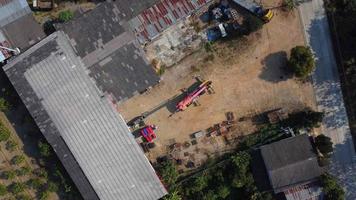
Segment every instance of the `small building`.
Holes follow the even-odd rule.
[[[309,136],[305,134],[288,138],[267,145],[261,146],[255,154],[252,163],[254,176],[257,184],[262,190],[272,191],[277,195],[282,195],[285,199],[292,200],[298,200],[317,199],[321,198],[322,190],[318,183],[318,178],[323,174],[323,170],[319,165],[317,156],[315,150],[312,145]]]

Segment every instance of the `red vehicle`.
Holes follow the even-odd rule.
[[[192,92],[187,95],[183,100],[179,102],[176,106],[177,111],[175,112],[183,111],[189,106],[195,102],[198,98],[211,88],[212,81],[206,81],[202,83],[201,83],[198,88],[197,88]]]
[[[155,128],[156,129],[158,128],[154,125],[149,125],[141,129],[141,131],[140,131],[142,136],[146,139],[147,142],[151,143],[156,137],[155,133],[154,132]]]

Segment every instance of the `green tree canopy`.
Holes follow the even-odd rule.
[[[17,155],[15,156],[11,159],[11,162],[16,165],[19,165],[25,161],[25,156],[21,155]]]
[[[163,162],[158,168],[158,170],[162,178],[163,182],[169,186],[170,187],[174,186],[174,185],[178,178],[178,173],[176,167],[172,161],[170,160]]]
[[[2,123],[1,121],[0,123],[0,142],[3,141],[7,141],[10,137],[11,134],[7,127],[5,127]]]
[[[301,46],[295,46],[291,51],[290,59],[289,59],[287,64],[289,68],[293,71],[296,77],[304,79],[307,77],[314,71],[315,67],[315,60],[311,50],[309,47]]]
[[[338,183],[334,177],[329,174],[325,174],[321,176],[321,183],[325,194],[324,199],[327,200],[344,200],[345,198],[345,192],[341,186]]]
[[[4,173],[4,177],[8,180],[13,180],[16,176],[16,171],[12,170],[8,171],[5,171]]]
[[[316,146],[322,154],[327,155],[328,155],[333,152],[333,144],[330,138],[322,134],[320,135],[318,135],[315,139],[315,144]]]
[[[289,114],[289,117],[285,120],[283,122],[284,126],[287,126],[292,128],[298,130],[305,128],[308,129],[315,128],[319,127],[321,122],[322,122],[324,115],[324,113],[320,112],[313,111],[313,110],[308,109],[306,110]]]

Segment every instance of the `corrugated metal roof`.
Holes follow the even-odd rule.
[[[101,200],[156,200],[166,194],[165,189],[156,175],[154,170],[133,137],[127,127],[125,122],[99,90],[89,76],[86,68],[79,57],[75,53],[68,39],[63,32],[56,32],[31,48],[26,52],[22,54],[4,68],[8,76],[45,136],[57,134],[62,138],[72,154]],[[35,51],[41,51],[38,58],[33,57]],[[61,153],[61,160],[66,159],[67,153]],[[56,150],[55,141],[49,141]],[[48,113],[48,118],[40,114],[44,112]],[[55,126],[58,131],[51,132]],[[34,108],[40,101],[40,107]],[[60,152],[66,148],[58,148]]]
[[[322,186],[321,188],[317,183],[312,183],[310,184],[302,185],[291,188],[285,191],[284,192],[286,199],[287,200],[322,200],[323,198]]]
[[[168,28],[170,25],[174,24],[179,20],[189,15],[206,4],[212,0],[162,0],[150,8],[143,11],[137,16],[130,20],[129,23],[141,43],[144,43],[154,38],[161,32]]]
[[[32,12],[28,5],[26,1],[27,0],[12,0],[10,1],[2,1],[0,6],[0,27],[4,26]]]
[[[289,187],[309,182],[315,179],[320,176],[323,172],[322,168],[319,167],[316,154],[312,146],[308,135],[301,135],[289,138],[281,140],[277,142],[260,147],[262,156],[265,164],[271,185],[276,193],[280,192]]]

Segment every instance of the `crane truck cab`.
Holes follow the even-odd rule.
[[[266,23],[270,21],[273,18],[274,14],[271,9],[265,9],[261,6],[256,3],[252,0],[233,0],[233,2],[234,2],[241,7],[247,10],[261,19]]]

